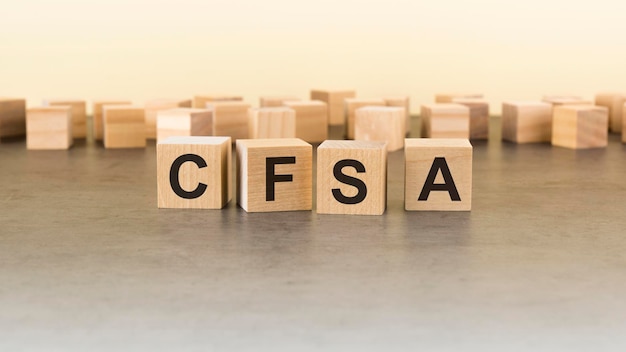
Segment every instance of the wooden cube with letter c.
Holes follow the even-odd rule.
[[[386,207],[387,168],[387,153],[386,142],[370,141],[327,140],[320,145],[317,150],[317,213],[328,214],[382,215]]]
[[[434,210],[443,211],[471,211],[472,185],[472,146],[467,139],[444,139],[410,138],[405,140],[405,209],[428,211]]]
[[[231,183],[232,156],[231,137],[184,136],[186,137],[170,137],[157,144],[157,174],[158,208],[184,208],[217,209],[223,208],[232,198]]]
[[[281,139],[241,139],[236,141],[237,163],[237,202],[246,212],[262,212],[312,210],[312,146],[303,140],[295,138],[283,138]]]

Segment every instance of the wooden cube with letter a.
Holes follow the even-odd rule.
[[[437,103],[431,104],[423,105],[421,109],[421,136],[429,138],[461,138],[468,139],[470,135],[470,112],[469,108],[461,104],[445,103]]]
[[[609,118],[609,125],[608,125],[610,132],[617,133],[622,133],[622,113],[623,107],[626,101],[626,95],[619,93],[602,93],[596,95],[595,100],[595,104],[599,106],[603,106],[608,108]]]
[[[171,137],[159,142],[157,146],[157,174],[158,208],[182,208],[219,209],[224,207],[232,197],[231,177],[232,149],[231,137],[219,137],[188,136],[184,137]]]
[[[244,139],[236,141],[237,161],[237,202],[246,212],[262,212],[312,210],[312,146],[301,139],[289,138],[287,139]]]
[[[320,143],[328,138],[327,105],[326,103],[321,101],[312,100],[310,101],[293,101],[285,102],[285,106],[289,107],[295,111],[296,131],[296,137],[310,143]]]
[[[103,140],[103,110],[104,106],[109,105],[129,105],[133,104],[129,101],[119,100],[120,101],[114,100],[93,101],[93,115],[93,138],[96,140]]]
[[[326,214],[341,214],[380,215],[384,213],[386,206],[387,172],[387,149],[384,142],[366,141],[349,141],[327,140],[320,145],[317,150],[317,213]]]
[[[15,137],[24,136],[26,133],[26,103],[25,99],[0,98],[0,139],[4,137]]]
[[[328,106],[328,124],[332,126],[344,125],[345,123],[344,101],[349,98],[353,98],[357,95],[354,90],[311,90],[310,95],[311,100],[317,100],[325,102]]]
[[[355,122],[356,110],[363,107],[372,106],[386,106],[385,100],[381,99],[369,99],[353,98],[345,99],[345,105],[346,127],[346,137],[349,139],[354,139],[355,129]]]
[[[31,108],[27,110],[26,125],[27,123],[27,136],[26,141],[27,149],[32,150],[56,150],[69,149],[73,144],[71,107],[67,106],[60,106],[58,107],[49,107]]]
[[[157,116],[158,112],[178,108],[191,108],[192,101],[190,100],[162,99],[153,99],[155,100],[150,100],[145,103],[145,113],[146,135],[146,139],[153,139],[157,138]]]
[[[82,100],[49,100],[44,102],[43,106],[69,106],[71,110],[73,138],[80,139],[86,138],[87,134],[86,102]]]
[[[472,192],[472,147],[467,139],[439,139],[418,138],[414,139],[406,139],[405,144],[405,210],[467,211],[471,210]]]
[[[178,108],[176,109],[165,110],[157,112],[157,141],[161,141],[174,136],[213,136],[212,113],[208,110],[204,109],[186,108]]]
[[[406,122],[405,109],[402,107],[379,107],[373,106],[371,107],[365,107],[357,109],[355,113],[356,117],[355,122],[355,140],[364,141],[382,141],[387,142],[387,151],[395,151],[403,148],[404,144]]]
[[[103,138],[105,148],[144,148],[146,145],[145,130],[145,117],[143,108],[125,105],[106,105],[103,109],[103,121],[104,125]]]
[[[296,115],[295,110],[287,107],[263,107],[261,108],[251,108],[248,112],[249,119],[248,123],[250,139],[285,138],[296,138]]]
[[[502,106],[502,139],[517,143],[527,143],[550,142],[552,137],[552,105],[548,103],[531,101],[529,102],[505,102]]]
[[[606,147],[608,143],[608,132],[607,128],[608,120],[608,109],[604,107],[589,105],[565,105],[561,106],[555,106],[553,114],[552,137],[552,145],[575,149]]]
[[[205,108],[211,111],[212,115],[213,128],[213,135],[220,136],[230,136],[234,142],[238,139],[248,139],[248,112],[250,105],[240,101],[216,101],[214,102],[207,102]]]

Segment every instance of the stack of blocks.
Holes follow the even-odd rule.
[[[99,141],[103,140],[104,123],[103,118],[103,110],[104,106],[111,105],[130,105],[133,103],[129,101],[119,100],[104,100],[100,101],[93,101],[93,135],[94,139]]]
[[[345,100],[356,96],[355,90],[311,90],[310,95],[310,100],[317,100],[325,102],[328,107],[328,113],[327,124],[331,126],[340,126],[345,124],[345,113],[344,109]]]
[[[248,123],[250,139],[285,138],[296,138],[296,114],[295,110],[287,107],[264,107],[260,108],[250,108],[248,114],[249,119]]]
[[[162,99],[154,99],[146,102],[145,107],[145,114],[146,136],[147,139],[153,139],[157,138],[157,118],[158,112],[171,109],[180,108],[191,108],[191,100]]]
[[[552,138],[552,104],[541,102],[504,102],[502,109],[502,138],[507,141],[518,143],[527,143],[550,142]]]
[[[552,145],[564,147],[572,149],[580,149],[606,147],[608,143],[608,132],[607,128],[608,120],[608,109],[604,107],[588,105],[565,105],[554,107],[552,131]]]
[[[464,105],[451,103],[436,103],[432,104],[423,105],[421,109],[421,136],[427,138],[459,138],[468,139],[470,136],[470,109]]]
[[[83,139],[87,137],[87,127],[86,106],[86,102],[82,100],[49,100],[44,102],[43,106],[69,106],[71,109],[72,127],[72,131],[73,138],[78,139]]]
[[[130,105],[105,105],[102,110],[103,118],[103,140],[105,148],[144,148],[146,145],[145,130],[145,114],[143,108]]]
[[[406,123],[405,108],[401,107],[375,107],[366,107],[360,108],[355,111],[355,140],[360,141],[380,141],[388,143],[386,147],[388,151],[395,151],[403,148],[406,131]]]
[[[206,109],[184,108],[172,109],[157,112],[157,141],[161,141],[174,136],[213,136],[212,112]]]
[[[26,145],[28,150],[56,150],[69,149],[73,143],[73,136],[72,132],[73,124],[72,120],[71,107],[67,106],[56,106],[50,107],[31,108],[27,110],[26,121]]]
[[[350,98],[345,100],[345,105],[346,127],[346,137],[349,139],[354,139],[355,129],[355,122],[356,110],[363,107],[374,106],[386,106],[385,100],[381,99],[370,99]]]
[[[0,139],[8,137],[17,137],[25,135],[26,131],[26,102],[24,99],[0,98]]]
[[[238,139],[248,139],[248,112],[250,105],[240,101],[214,101],[212,102],[207,102],[205,108],[212,113],[212,127],[213,135],[218,136],[230,136],[234,142]]]
[[[328,111],[327,104],[321,101],[313,100],[308,101],[293,101],[285,102],[284,105],[294,110],[295,111],[296,131],[296,137],[310,143],[319,143],[328,138]]]

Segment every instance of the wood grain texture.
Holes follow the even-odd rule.
[[[260,97],[260,107],[280,107],[284,106],[284,102],[289,101],[296,101],[301,100],[301,99],[295,96],[283,95],[285,96],[264,96]]]
[[[382,215],[386,210],[387,187],[387,150],[384,142],[358,141],[346,141],[326,140],[317,148],[317,193],[316,212],[322,214]],[[348,166],[339,168],[342,174],[361,180],[366,187],[365,198],[354,204],[347,204],[338,200],[333,194],[333,189],[338,190],[344,197],[357,197],[360,191],[357,187],[339,181],[334,175],[334,170],[337,164],[344,160],[352,160],[360,162],[364,168],[364,172],[358,172],[356,168]]]
[[[213,123],[212,112],[206,109],[184,108],[174,108],[176,109],[162,110],[157,112],[157,141],[163,141],[169,137],[180,136],[213,136]]]
[[[251,108],[248,112],[249,119],[248,123],[250,139],[285,138],[296,138],[296,113],[294,109],[287,107],[263,107],[261,108]]]
[[[464,98],[469,99],[483,99],[483,94],[475,93],[440,93],[435,95],[435,103],[453,103],[453,100],[456,99]]]
[[[310,100],[317,100],[325,102],[328,106],[328,125],[335,126],[340,126],[345,124],[345,113],[344,109],[345,99],[355,98],[357,93],[353,90],[331,90],[313,89],[310,93]]]
[[[393,107],[403,107],[405,110],[405,120],[406,118],[405,128],[406,136],[409,136],[411,129],[411,119],[410,104],[410,100],[409,96],[396,96],[392,97],[386,97],[382,99],[385,101],[386,106]]]
[[[606,147],[608,144],[608,131],[606,127],[608,122],[608,109],[604,107],[589,105],[564,105],[555,107],[553,113],[552,140],[552,145],[573,149],[582,149]]]
[[[26,133],[26,103],[25,99],[4,98],[0,98],[0,138],[5,137],[15,137],[24,136]]]
[[[186,136],[188,137],[171,137],[157,143],[157,180],[158,208],[184,208],[207,209],[222,209],[232,198],[232,142],[230,137]],[[192,192],[202,184],[207,187],[202,194],[193,198],[183,198],[175,192],[170,177],[172,167],[176,159],[187,154],[197,155],[206,163],[206,167],[199,167],[196,163],[187,161],[181,164],[177,174],[180,188],[186,192]]]
[[[626,102],[626,94],[616,93],[601,93],[596,95],[595,100],[595,104],[599,106],[603,106],[608,108],[609,118],[609,123],[608,127],[610,132],[617,133],[622,133],[622,123],[623,107]]]
[[[451,103],[436,103],[434,104],[426,104],[421,107],[421,136],[427,138],[461,138],[468,139],[470,135],[470,109],[463,105]]]
[[[53,100],[48,100],[44,101],[43,106],[69,106],[71,109],[72,126],[72,130],[73,138],[78,139],[83,139],[87,137],[87,122],[86,105],[86,101],[82,100],[72,100],[57,99]]]
[[[26,121],[27,136],[26,137],[26,148],[29,150],[58,150],[69,149],[73,143],[72,126],[73,128],[71,107],[67,106],[56,106],[54,107],[45,107],[31,108],[27,110]]]
[[[328,108],[325,102],[314,100],[307,101],[291,101],[285,102],[285,106],[295,110],[296,137],[310,143],[319,143],[328,138],[328,124],[327,120]]]
[[[471,211],[472,197],[472,156],[473,150],[471,145],[467,139],[440,139],[414,138],[405,140],[405,209],[411,211],[415,210],[424,211]],[[452,180],[456,188],[460,200],[455,201],[448,190],[431,190],[426,200],[419,200],[421,194],[436,158],[444,158]],[[434,184],[450,184],[443,179],[443,170],[435,168],[437,172]]]
[[[93,138],[96,140],[103,140],[103,109],[105,105],[132,105],[132,101],[120,100],[100,100],[93,102],[92,110],[93,118]]]
[[[502,106],[502,139],[508,141],[518,143],[531,143],[550,142],[552,137],[552,105],[548,103],[531,101],[527,102],[516,101],[514,102],[504,102]]]
[[[354,139],[355,129],[355,111],[360,108],[370,106],[386,106],[385,100],[381,99],[370,99],[352,98],[348,98],[344,100],[345,103],[344,107],[346,124],[346,135],[347,139]]]
[[[214,101],[206,103],[206,109],[211,111],[213,119],[213,134],[216,136],[230,136],[234,142],[238,139],[247,139],[249,130],[248,125],[248,110],[251,106],[247,103],[236,101]]]
[[[144,108],[125,105],[105,105],[103,108],[103,137],[104,147],[108,149],[115,148],[144,148],[146,145],[145,130],[145,123]]]
[[[406,134],[406,116],[404,107],[388,107],[366,107],[360,108],[355,111],[355,140],[360,141],[381,141],[387,143],[386,147],[388,151],[395,151],[404,148],[404,141]]]
[[[486,100],[480,99],[458,98],[453,99],[453,103],[463,105],[469,108],[470,116],[470,139],[484,140],[488,139],[489,133],[489,104]]]
[[[301,139],[245,139],[236,141],[237,161],[237,202],[246,212],[262,212],[312,210],[312,146]],[[283,158],[281,157],[294,158],[295,163],[287,164],[275,164],[274,169],[274,175],[292,175],[292,182],[274,182],[274,200],[268,200],[266,187],[268,184],[266,175],[268,158]]]
[[[168,99],[154,99],[145,102],[145,114],[146,136],[147,139],[157,139],[157,112],[167,110],[178,108],[191,108],[192,101],[190,99],[186,100]]]
[[[206,108],[207,103],[214,102],[228,102],[243,101],[243,97],[236,95],[196,95],[193,99],[192,108]]]

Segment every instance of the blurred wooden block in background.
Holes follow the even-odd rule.
[[[145,130],[145,119],[144,108],[126,105],[105,105],[103,108],[103,135],[104,147],[108,149],[115,148],[144,148],[146,145]]]
[[[468,99],[484,99],[483,94],[471,93],[443,93],[439,94],[435,94],[435,103],[453,103],[454,98],[455,99],[459,99],[463,98]]]
[[[480,99],[457,98],[453,100],[453,103],[463,105],[469,108],[470,118],[470,139],[481,139],[486,140],[489,136],[489,104],[486,100]]]
[[[45,107],[31,108],[27,110],[26,121],[26,146],[28,150],[58,150],[69,149],[73,143],[73,134],[72,130],[73,126],[71,110],[71,106],[56,106],[54,107]]]
[[[346,98],[345,101],[345,105],[344,112],[345,110],[346,130],[346,137],[349,139],[354,139],[355,131],[355,111],[360,108],[370,106],[386,106],[385,100],[381,99],[373,99],[351,98]]]
[[[284,106],[284,102],[289,101],[295,101],[302,100],[297,97],[293,96],[262,96],[264,97],[260,97],[260,107],[280,107]]]
[[[503,140],[519,143],[528,143],[551,142],[552,136],[552,105],[548,103],[531,101],[529,102],[504,102],[502,106],[502,136]]]
[[[237,202],[246,212],[264,212],[306,210],[312,210],[312,146],[301,139],[244,139],[236,141],[237,161]]]
[[[622,116],[623,114],[622,122],[622,126],[625,127],[626,125],[626,104],[625,102],[622,108]],[[626,128],[623,128],[622,131],[622,142],[625,143],[626,143]]]
[[[608,131],[606,127],[608,122],[608,109],[604,107],[589,105],[564,105],[555,107],[553,113],[552,138],[552,145],[575,149],[599,148],[608,146]]]
[[[325,102],[328,107],[328,125],[333,126],[338,126],[346,124],[345,117],[345,99],[351,98],[355,98],[356,94],[355,90],[325,90],[315,89],[310,91],[310,100],[317,100]]]
[[[609,131],[615,133],[622,133],[622,129],[623,107],[626,102],[626,95],[619,93],[602,93],[596,95],[595,100],[595,104],[599,106],[603,106],[608,108],[609,118]]]
[[[180,208],[219,209],[224,207],[232,198],[232,143],[230,137],[216,137],[189,136],[185,137],[171,137],[159,142],[157,146],[157,174],[158,208]]]
[[[68,106],[71,108],[72,128],[73,138],[78,139],[83,139],[87,137],[87,125],[86,102],[83,100],[67,100],[60,99],[56,100],[48,100],[44,101],[43,106]]]
[[[193,103],[192,108],[206,108],[207,103],[214,102],[228,102],[243,101],[243,97],[235,95],[196,95],[193,99]]]
[[[434,211],[471,211],[472,195],[472,157],[473,149],[468,139],[440,139],[414,138],[405,140],[405,210]]]
[[[386,106],[393,107],[401,107],[405,109],[405,117],[406,121],[405,125],[405,132],[407,137],[411,131],[411,123],[410,104],[410,100],[409,96],[397,96],[395,97],[387,97],[382,99],[385,101]]]
[[[145,114],[146,136],[147,139],[153,139],[157,138],[157,112],[167,110],[178,108],[191,108],[192,101],[190,100],[162,99],[155,99],[145,102]]]
[[[213,134],[215,136],[227,136],[231,137],[234,143],[238,139],[244,139],[248,138],[248,112],[250,104],[239,101],[213,101],[211,102],[207,102],[205,108],[212,112]]]
[[[24,136],[26,133],[26,103],[25,99],[4,98],[0,98],[0,138],[5,137],[15,137]]]
[[[371,106],[357,109],[355,112],[355,140],[360,141],[374,141],[387,142],[386,147],[387,151],[395,151],[403,148],[406,134],[406,116],[404,107],[379,107]]]
[[[310,100],[308,101],[291,101],[285,102],[285,106],[295,110],[296,137],[310,143],[318,143],[328,139],[328,122],[327,118],[328,114],[328,108],[325,102],[314,100]]]
[[[131,101],[127,101],[121,100],[117,101],[113,100],[104,100],[100,101],[94,101],[92,115],[93,113],[93,138],[96,140],[103,140],[103,107],[106,105],[131,105],[132,103]]]
[[[421,106],[421,136],[427,138],[460,138],[469,139],[470,133],[470,109],[464,105],[451,103],[436,103]]]
[[[317,213],[324,214],[382,215],[385,211],[386,207],[387,179],[387,150],[384,142],[360,141],[344,141],[326,140],[317,148]]]
[[[213,136],[213,121],[211,111],[206,109],[184,108],[175,108],[177,109],[162,110],[157,112],[157,141],[163,141],[169,137],[180,136]]]
[[[248,123],[249,129],[249,139],[255,139],[280,138],[296,138],[296,113],[294,109],[286,107],[263,107],[261,108],[251,108],[248,113],[249,119]]]
[[[591,101],[578,96],[564,95],[547,95],[542,98],[543,102],[552,104],[553,106],[570,105],[591,105],[595,104]]]

